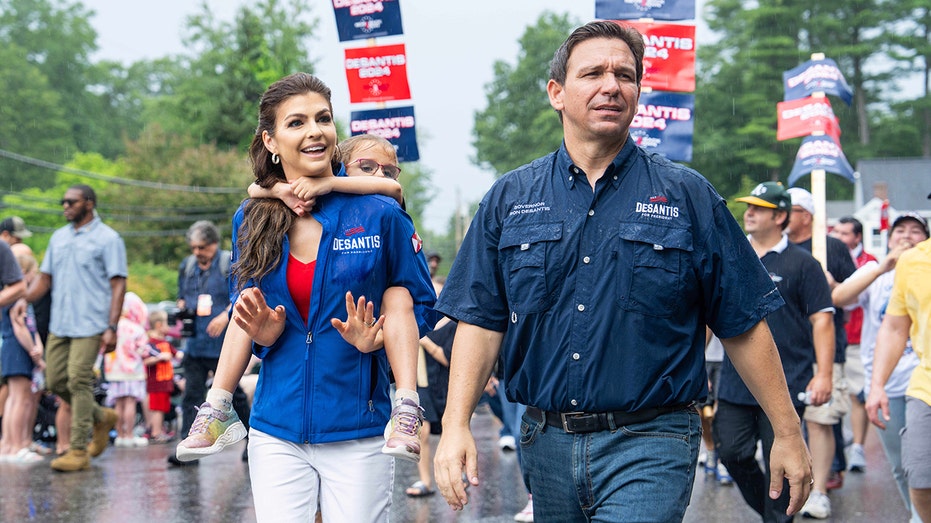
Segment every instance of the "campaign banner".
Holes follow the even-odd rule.
[[[596,0],[595,17],[608,20],[625,20],[647,18],[658,20],[694,20],[696,13],[696,0]]]
[[[788,101],[806,97],[815,92],[822,92],[835,95],[842,99],[848,106],[852,104],[853,93],[836,63],[831,59],[823,59],[821,60],[810,60],[793,69],[783,72],[784,90],[784,100]]]
[[[645,45],[645,50],[643,62],[644,70],[642,86],[665,91],[694,92],[695,88],[695,62],[696,58],[695,35],[695,25],[624,21],[616,23],[632,26],[643,34]]]
[[[808,136],[803,140],[796,157],[795,163],[788,179],[788,185],[792,186],[799,178],[815,170],[819,169],[842,176],[852,183],[855,181],[854,172],[838,143],[828,136]]]
[[[400,5],[399,0],[332,0],[340,42],[397,35],[403,35]]]
[[[365,134],[374,134],[385,138],[395,146],[399,162],[411,162],[420,160],[416,139],[414,110],[413,106],[386,109],[355,111],[351,112],[350,119],[350,131],[352,135]]]
[[[407,100],[411,98],[406,69],[406,53],[404,43],[393,45],[345,49],[345,67],[351,103],[378,102],[397,100]]]
[[[694,129],[694,109],[695,95],[664,92],[641,93],[638,112],[630,126],[630,135],[639,146],[648,151],[659,153],[674,161],[690,162],[692,158],[692,140]]]
[[[807,97],[801,99],[777,103],[777,140],[781,141],[793,138],[815,134],[825,134],[833,137],[836,142],[840,144],[840,133],[839,120],[835,115],[829,100],[825,97]]]

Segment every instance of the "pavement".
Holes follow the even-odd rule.
[[[111,448],[93,460],[91,470],[65,474],[51,471],[47,461],[31,465],[0,463],[0,522],[125,523],[150,522],[250,523],[255,521],[247,464],[240,459],[245,443],[238,443],[232,448],[203,460],[199,466],[172,467],[165,460],[175,445],[153,445],[143,448]],[[397,461],[391,522],[512,522],[514,514],[525,506],[527,495],[521,480],[515,451],[501,451],[497,445],[499,423],[483,406],[473,417],[473,428],[480,453],[480,485],[470,488],[470,501],[461,512],[452,511],[439,494],[423,498],[408,498],[403,490],[417,479],[416,465],[405,461]],[[876,435],[870,434],[865,448],[868,466],[865,473],[846,473],[844,488],[830,492],[834,514],[827,522],[906,522],[908,517]],[[698,471],[685,523],[718,523],[760,521],[759,517],[745,505],[736,487],[721,485]],[[819,521],[797,517],[795,521]],[[439,437],[431,436],[434,447]]]

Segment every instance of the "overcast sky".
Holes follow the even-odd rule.
[[[594,0],[469,0],[465,1],[401,0],[403,36],[378,39],[377,45],[405,43],[408,57],[407,67],[412,97],[411,102],[390,102],[389,107],[413,105],[417,122],[418,143],[422,165],[431,171],[437,194],[424,213],[424,226],[438,232],[444,230],[456,206],[479,200],[493,181],[493,175],[476,167],[470,160],[475,154],[470,142],[474,113],[485,106],[484,86],[492,80],[494,63],[497,59],[515,64],[519,48],[517,41],[528,26],[533,24],[544,11],[569,14],[581,23],[594,19]],[[84,5],[97,13],[91,20],[97,32],[100,51],[94,58],[120,61],[127,65],[134,61],[182,53],[181,32],[186,16],[198,13],[200,3],[187,0],[161,0],[157,2],[128,2],[124,0],[81,0]],[[342,62],[344,47],[362,47],[363,43],[339,43],[331,1],[314,0],[312,15],[320,20],[318,37],[309,47],[317,65],[316,73],[332,88],[335,115],[348,124],[350,111],[375,108],[372,104],[349,104],[348,89]],[[206,0],[214,13],[228,20],[243,0]],[[700,23],[697,39],[701,46],[702,30]]]

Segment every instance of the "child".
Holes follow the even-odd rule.
[[[420,458],[420,430],[422,422],[422,411],[416,387],[417,360],[419,348],[419,334],[413,311],[413,302],[407,288],[392,287],[386,290],[382,298],[382,315],[372,325],[361,321],[367,310],[370,315],[374,305],[361,296],[356,304],[350,292],[346,294],[347,321],[331,320],[334,326],[348,342],[365,352],[384,346],[396,383],[394,407],[385,432],[386,443],[381,451],[385,454],[418,462]],[[348,177],[332,177],[320,179],[302,178],[290,183],[279,183],[269,189],[251,185],[249,190],[250,197],[278,197],[299,216],[311,211],[316,198],[333,191],[357,194],[384,194],[402,202],[400,185],[394,180],[400,175],[395,149],[390,142],[378,136],[368,134],[351,137],[338,145]],[[213,383],[187,438],[178,445],[176,452],[178,460],[189,461],[215,453],[246,436],[245,430],[232,408],[232,391],[245,371],[251,356],[247,351],[239,355],[226,350],[221,355]],[[369,339],[369,329],[360,330],[363,325],[376,328],[374,340]],[[374,177],[380,172],[383,177]]]
[[[42,457],[30,449],[37,404],[32,389],[33,371],[44,368],[42,343],[35,329],[34,317],[30,320],[31,309],[26,305],[25,300],[19,300],[16,304],[3,308],[4,322],[9,321],[13,336],[4,336],[2,346],[2,375],[7,380],[8,394],[5,404],[0,443],[0,461],[26,464],[42,461]],[[37,267],[36,260],[30,253],[14,249],[13,252],[28,285],[35,276]]]
[[[118,417],[115,447],[141,447],[149,444],[147,439],[134,433],[136,423],[137,403],[145,400],[146,383],[145,368],[143,361],[143,355],[147,354],[148,337],[145,328],[148,312],[145,304],[139,296],[132,292],[127,292],[124,297],[122,314],[117,327],[117,343],[114,351],[105,355],[104,360],[105,375],[109,385],[106,402],[114,404]]]
[[[149,337],[148,354],[143,361],[146,366],[146,389],[148,393],[150,415],[149,422],[151,443],[166,443],[171,440],[170,436],[164,433],[164,424],[165,414],[169,412],[171,408],[170,396],[174,386],[174,376],[173,359],[177,358],[178,351],[174,347],[166,338],[170,329],[167,313],[162,310],[155,310],[149,316],[150,329],[148,333]]]

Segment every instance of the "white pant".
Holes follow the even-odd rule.
[[[248,440],[249,466],[257,523],[313,522],[319,502],[324,521],[341,522],[387,522],[392,497],[394,470],[394,459],[380,452],[385,439],[378,437],[323,444],[297,444],[279,439],[252,428]]]

